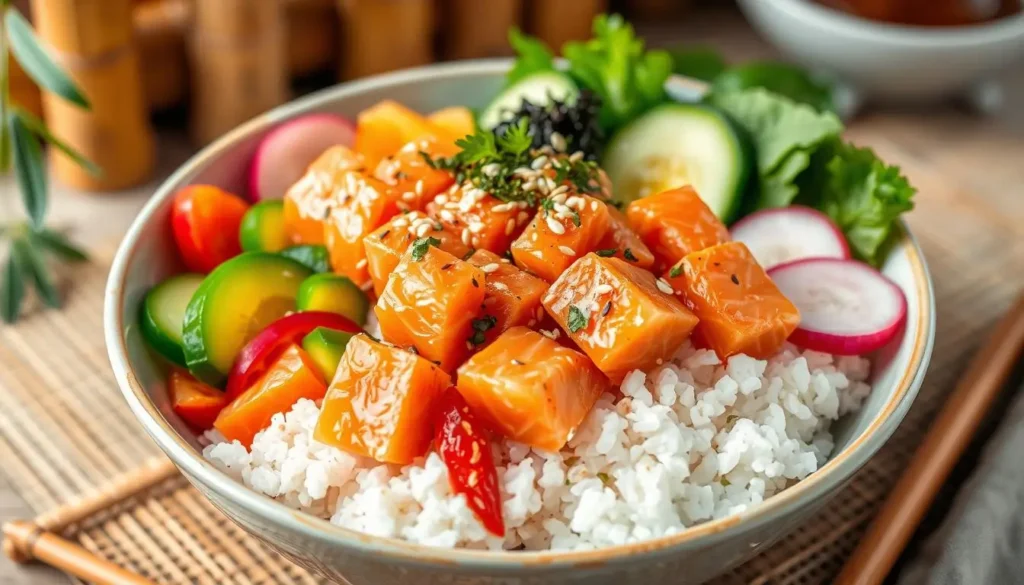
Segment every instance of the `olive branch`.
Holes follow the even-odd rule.
[[[42,88],[81,108],[90,109],[89,102],[71,79],[55,62],[44,48],[25,17],[6,0],[0,0],[0,151],[0,174],[4,174],[13,168],[28,221],[0,225],[0,243],[6,243],[7,257],[0,269],[0,318],[9,324],[18,318],[28,287],[32,287],[41,301],[49,307],[60,307],[61,299],[47,263],[48,258],[69,262],[87,261],[87,255],[63,235],[44,226],[48,203],[48,177],[42,150],[43,143],[58,149],[89,172],[99,174],[100,170],[91,162],[49,131],[43,121],[31,113],[11,103],[9,81],[9,52],[31,78]]]

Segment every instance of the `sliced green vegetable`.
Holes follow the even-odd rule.
[[[328,249],[320,245],[300,245],[286,248],[278,253],[282,256],[296,261],[305,266],[312,271],[316,273],[326,273],[331,271]]]
[[[328,384],[332,381],[349,340],[353,337],[353,334],[323,327],[319,327],[304,337],[302,341],[302,347],[312,358]]]
[[[365,324],[370,307],[369,300],[366,294],[348,278],[337,274],[324,273],[311,276],[302,282],[296,298],[296,306],[299,311],[324,311],[336,313],[346,317],[361,327]]]
[[[148,292],[143,301],[140,312],[140,329],[144,338],[154,350],[173,363],[183,367],[187,366],[183,348],[182,333],[186,309],[194,294],[204,280],[202,275],[189,273],[174,276],[162,282]]]
[[[197,379],[213,386],[219,386],[225,379],[236,357],[245,344],[271,323],[296,308],[295,300],[302,282],[313,273],[310,269],[296,261],[278,254],[259,252],[245,252],[219,265],[205,278],[186,308],[183,329],[183,347],[188,368]]]
[[[252,206],[244,215],[240,227],[239,235],[242,251],[253,251],[278,252],[287,248],[289,243],[284,226],[283,201],[279,200],[266,200]]]
[[[691,184],[715,213],[724,221],[731,221],[739,210],[753,164],[753,157],[749,144],[725,116],[708,106],[687,104],[666,104],[647,113],[620,131],[606,149],[603,166],[611,179],[616,198],[626,203],[643,196]]]
[[[762,62],[752,62],[730,68],[715,77],[711,90],[716,93],[724,93],[760,87],[793,100],[810,106],[819,111],[834,112],[833,89],[830,84],[815,78],[805,69],[795,65],[786,63],[766,61]]]
[[[675,48],[669,51],[673,65],[673,73],[708,82],[712,81],[719,75],[726,70],[727,64],[719,52],[709,47]]]
[[[578,90],[573,80],[564,74],[556,71],[541,71],[524,77],[511,85],[497,96],[481,113],[478,122],[481,129],[490,130],[510,117],[521,108],[524,101],[528,101],[533,104],[547,104],[554,100],[574,103]]]

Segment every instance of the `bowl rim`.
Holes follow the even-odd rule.
[[[853,36],[864,42],[883,43],[905,47],[928,48],[939,46],[952,50],[969,48],[1020,39],[1024,33],[1024,10],[1019,13],[987,22],[960,26],[938,27],[918,26],[876,21],[854,15],[807,0],[741,0],[740,5],[752,8],[756,6],[786,13],[791,17],[802,21],[805,26],[817,28],[827,36]]]
[[[138,240],[158,210],[183,183],[188,175],[244,138],[264,131],[286,118],[311,111],[370,89],[381,89],[412,82],[500,74],[510,67],[510,59],[486,59],[432,65],[399,71],[336,85],[280,106],[237,127],[197,153],[169,176],[135,218],[116,252],[105,288],[103,324],[108,356],[119,387],[134,414],[150,436],[191,481],[201,483],[218,496],[259,518],[328,545],[405,563],[440,567],[456,565],[512,571],[541,567],[548,569],[606,565],[670,550],[683,550],[714,543],[763,525],[779,514],[824,497],[861,467],[884,444],[906,414],[921,385],[932,352],[935,329],[935,303],[931,279],[918,243],[903,223],[895,247],[903,248],[911,265],[919,310],[915,339],[908,367],[903,373],[897,387],[863,433],[810,476],[744,512],[690,527],[676,534],[641,542],[583,551],[551,551],[518,552],[436,548],[393,538],[377,537],[332,524],[308,513],[294,510],[243,485],[216,468],[178,434],[160,412],[132,371],[128,356],[124,309],[126,276],[136,253]]]

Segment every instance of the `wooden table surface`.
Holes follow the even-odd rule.
[[[1024,242],[1024,112],[1017,105],[1024,104],[1024,64],[1003,75],[1006,97],[1003,109],[991,117],[976,116],[953,103],[911,108],[871,107],[851,123],[849,134],[853,140],[914,161],[917,174],[911,174],[911,182],[923,188],[918,197],[930,197],[926,185],[941,173],[945,193],[955,193],[955,198],[948,201],[952,214],[962,209],[989,217],[992,221],[1015,226],[1013,230]],[[171,129],[161,134],[159,167],[153,180],[141,187],[113,194],[83,194],[59,185],[53,185],[50,220],[53,226],[67,227],[78,241],[94,248],[111,249],[160,181],[189,155],[191,149],[183,135]],[[702,13],[684,23],[640,27],[653,44],[661,45],[697,43],[715,45],[735,61],[772,57],[774,53],[736,14],[726,11]],[[64,575],[46,567],[15,567],[5,558],[0,558],[0,585],[48,584],[67,583]],[[0,461],[0,522],[33,516],[33,512],[10,487],[3,474]],[[0,198],[16,198],[17,192],[12,176],[0,177]]]

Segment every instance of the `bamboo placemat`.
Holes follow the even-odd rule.
[[[922,193],[909,220],[925,251],[934,278],[938,307],[938,330],[932,366],[917,401],[896,434],[820,515],[755,559],[715,581],[719,585],[746,583],[807,585],[831,582],[908,460],[966,362],[989,328],[1024,285],[1024,231],[1014,219],[991,209],[903,151],[872,141],[886,158],[899,161]],[[142,432],[122,399],[110,373],[102,337],[101,308],[107,264],[99,261],[70,273],[71,291],[64,311],[34,312],[16,326],[0,329],[0,462],[4,476],[35,510],[42,512],[80,499],[160,456],[157,448]],[[161,583],[262,584],[318,583],[316,579],[260,545],[217,512],[180,477],[172,477],[140,497],[117,504],[63,530],[64,535],[91,552]]]

